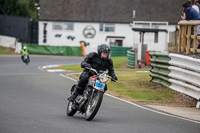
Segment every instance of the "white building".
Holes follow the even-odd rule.
[[[90,53],[89,52],[97,50],[97,46],[104,43],[111,45],[109,46],[137,47],[137,45],[141,43],[140,33],[133,31],[132,28],[140,28],[159,29],[168,31],[169,32],[145,33],[144,36],[144,44],[147,44],[147,50],[159,51],[163,51],[167,50],[167,44],[169,41],[168,33],[171,31],[175,31],[175,27],[179,21],[182,7],[181,6],[184,0],[176,0],[175,5],[173,0],[153,0],[150,2],[146,0],[128,0],[124,1],[120,0],[95,0],[91,1],[81,0],[56,0],[58,1],[50,0],[40,0],[39,40],[40,45],[68,46],[80,46],[80,41],[84,41],[89,44],[86,48],[86,54]]]

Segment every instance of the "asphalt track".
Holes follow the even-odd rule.
[[[31,62],[28,66],[21,61],[19,56],[0,56],[0,133],[103,133],[101,132],[109,133],[200,133],[200,122],[179,117],[154,110],[132,103],[127,102],[104,94],[104,99],[101,107],[95,118],[91,121],[85,121],[84,115],[76,113],[72,118],[65,115],[67,102],[66,98],[70,95],[69,91],[74,81],[71,79],[57,73],[50,73],[40,70],[41,66],[52,64],[70,64],[79,63],[84,58],[80,57],[47,56],[31,56]]]

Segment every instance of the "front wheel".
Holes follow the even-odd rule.
[[[103,93],[104,92],[96,91],[93,98],[91,103],[89,103],[89,105],[87,107],[85,114],[85,119],[89,121],[93,119],[98,111],[101,105],[103,98]]]
[[[77,110],[73,103],[69,101],[67,106],[66,113],[68,116],[73,116],[77,111]]]
[[[69,101],[67,106],[66,113],[68,116],[72,116],[77,112],[77,108],[75,106],[73,102]],[[71,89],[71,94],[73,94],[74,93],[76,88],[77,88],[77,84],[74,84]]]

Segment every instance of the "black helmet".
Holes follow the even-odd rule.
[[[110,47],[106,44],[101,44],[98,48],[98,56],[99,56],[103,59],[108,59],[110,55]],[[101,53],[103,52],[108,53],[108,54],[107,58],[105,58],[101,57]]]

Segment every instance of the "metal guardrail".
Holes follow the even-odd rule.
[[[171,72],[168,74],[168,78],[169,77],[180,80],[181,81],[183,81],[189,84],[191,84],[195,86],[199,86],[198,87],[200,86],[200,81],[199,83],[200,79],[200,73],[199,73],[185,69],[184,69],[177,67],[171,66],[168,68]]]
[[[200,73],[200,64],[199,66],[200,62],[200,59],[196,59],[188,56],[185,56],[177,54],[170,53],[169,56],[171,59],[169,62],[171,65],[176,66],[182,68],[188,69],[194,71],[196,71]]]
[[[170,88],[181,93],[183,93],[196,99],[200,102],[200,59],[195,59],[191,57],[176,54],[157,52],[150,52],[149,55],[153,58],[151,59],[150,60],[151,64],[150,64],[152,67],[150,76],[152,77],[152,82],[158,83]],[[200,108],[200,107],[196,107],[199,108]]]

